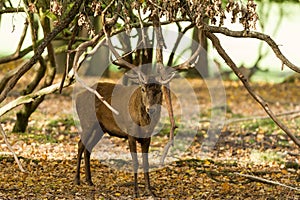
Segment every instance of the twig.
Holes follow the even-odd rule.
[[[282,183],[280,183],[276,181],[269,180],[264,178],[254,176],[246,174],[239,173],[235,172],[234,174],[236,175],[245,177],[249,179],[265,183],[270,184],[276,185],[288,188],[292,190],[295,190],[300,191],[300,188],[292,187]]]
[[[215,47],[219,54],[233,71],[239,79],[240,79],[244,86],[252,97],[260,104],[265,111],[276,124],[282,129],[297,146],[300,147],[300,142],[289,129],[289,128],[282,123],[276,116],[269,107],[262,97],[258,96],[253,90],[247,79],[229,56],[223,48],[220,43],[219,39],[213,34],[207,31],[205,31],[206,36],[212,41],[214,47]]]
[[[7,83],[15,74],[21,67],[21,66],[22,65],[18,66],[15,68],[9,71],[5,74],[0,82],[0,91],[2,91],[5,87]]]
[[[70,66],[70,62],[71,56],[70,58],[70,53],[67,53],[66,63],[64,71],[62,76],[61,83],[59,90],[59,93],[61,93],[63,88],[63,86],[66,76],[71,68]],[[71,51],[72,47],[72,46],[75,42],[76,35],[78,35],[79,30],[79,26],[80,25],[76,24],[73,31],[72,35],[68,43],[67,48],[67,52]]]
[[[9,8],[1,9],[0,12],[0,16],[1,14],[16,13],[21,12],[25,12],[25,9],[23,8],[17,7],[19,8]]]
[[[139,47],[143,44],[143,40],[142,40],[140,41],[139,41],[135,48],[131,50],[130,51],[125,53],[121,56],[120,54],[120,56],[117,60],[113,60],[112,56],[110,56],[110,62],[111,62],[115,65],[119,66],[121,68],[128,68],[128,66],[127,65],[123,65],[119,62],[117,61],[121,59],[126,60],[123,58],[125,58],[129,55],[137,51],[138,49],[139,51]],[[124,50],[123,48],[122,50]]]
[[[8,148],[12,153],[16,162],[17,163],[19,168],[21,172],[26,172],[26,170],[24,169],[17,156],[9,142],[6,135],[1,123],[0,124],[0,131]]]
[[[146,36],[144,32],[144,27],[143,22],[141,16],[140,9],[138,9],[138,16],[137,14],[138,18],[140,24],[142,36],[143,48],[145,48],[147,43],[146,42]]]
[[[161,10],[163,10],[163,8],[155,3],[151,0],[149,0],[150,3],[157,8]]]
[[[300,117],[300,113],[297,114],[290,118],[295,119],[299,117]]]
[[[99,42],[100,38],[103,36],[103,32],[101,31],[94,37],[91,40],[81,43],[75,50],[68,52],[68,54],[76,52],[74,57],[73,66],[74,70],[78,71],[81,65],[81,64],[87,57],[92,55],[95,54],[98,49],[105,41],[103,40]],[[91,51],[87,52],[86,51],[89,46],[95,46]],[[80,59],[83,54],[84,56],[84,58]]]
[[[0,58],[0,62],[1,64],[6,63],[17,60],[23,57],[29,53],[33,50],[33,46],[31,45],[20,51],[16,51],[16,52],[10,55],[3,57]],[[40,40],[36,42],[39,46],[42,42],[42,40]]]

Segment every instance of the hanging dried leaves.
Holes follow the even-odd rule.
[[[202,27],[203,23],[207,23],[207,19],[209,19],[209,23],[213,25],[223,26],[225,18],[231,15],[231,23],[241,23],[246,31],[253,29],[255,29],[255,25],[258,19],[258,16],[256,12],[256,5],[253,0],[248,0],[246,4],[243,1],[229,0],[225,3],[221,0],[190,0],[186,1],[174,0],[166,0],[158,1],[152,0],[146,1],[142,0],[130,1],[117,1],[117,0],[110,3],[110,7],[106,12],[106,17],[109,18],[115,14],[117,5],[120,3],[122,4],[122,11],[118,13],[120,21],[114,25],[120,26],[123,23],[125,29],[129,32],[134,24],[138,23],[138,12],[142,11],[143,15],[142,20],[143,23],[147,23],[152,21],[151,15],[152,17],[156,12],[161,19],[161,20],[170,23],[178,21],[189,21],[195,23],[197,27]],[[96,17],[100,15],[104,9],[108,6],[107,2],[100,0],[93,0],[85,6],[84,10],[80,15],[78,24],[90,29],[87,25],[89,19],[83,15]],[[62,15],[62,10],[66,10],[68,8],[63,8],[62,3],[58,0],[53,0],[51,3],[51,12],[58,16]]]

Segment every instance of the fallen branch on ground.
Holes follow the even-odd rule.
[[[248,121],[259,120],[270,119],[270,117],[268,116],[249,116],[251,117],[238,118],[234,118],[227,120],[226,119],[225,125],[227,125],[231,124],[244,122]],[[295,110],[297,111],[291,111],[280,113],[274,116],[279,117],[288,116],[293,115],[290,118],[294,119],[300,116],[300,110]],[[199,123],[206,123],[211,121],[211,119],[206,119],[208,118],[200,120],[199,119]]]
[[[1,123],[0,124],[0,131],[8,148],[12,153],[16,162],[17,163],[19,168],[21,172],[26,172],[26,171],[23,167],[18,158],[12,147],[8,141],[7,137]]]
[[[245,177],[252,180],[261,182],[269,184],[276,185],[288,188],[292,190],[295,190],[300,191],[300,188],[292,187],[285,184],[280,183],[276,181],[269,180],[264,178],[254,176],[246,174],[243,174],[235,172],[234,174],[236,175]]]

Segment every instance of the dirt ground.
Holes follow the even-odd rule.
[[[216,138],[216,142],[208,152],[203,152],[203,144],[211,138],[207,133],[213,111],[211,99],[207,88],[204,82],[198,79],[190,79],[189,83],[194,89],[201,112],[198,119],[188,118],[186,122],[181,118],[178,123],[184,128],[189,123],[192,139],[183,150],[179,149],[164,167],[154,166],[150,174],[153,190],[158,199],[300,199],[300,192],[299,149],[277,125],[267,118],[263,109],[256,103],[239,82],[224,82],[226,94],[226,119],[225,124]],[[93,151],[92,176],[95,186],[87,186],[84,177],[84,166],[81,170],[82,180],[80,187],[73,184],[76,165],[77,142],[79,138],[73,118],[72,101],[72,88],[64,89],[63,94],[50,94],[32,116],[26,133],[11,133],[15,118],[16,110],[5,115],[1,120],[10,142],[27,172],[23,174],[18,168],[2,137],[0,139],[0,199],[133,199],[133,176],[130,172],[131,160],[121,155],[128,150],[127,141],[120,139],[105,137],[106,141],[110,141],[116,146],[100,145]],[[300,122],[300,95],[299,91],[300,81],[279,84],[263,83],[252,83],[256,92],[265,99],[270,108],[276,113],[280,115],[279,119],[299,138]],[[167,141],[168,126],[153,139],[151,146],[153,153],[156,149],[163,148]],[[143,173],[139,174],[140,199],[154,199],[145,193],[143,177]],[[14,91],[7,100],[12,100],[18,95],[18,91]],[[181,106],[175,102],[175,112]],[[185,102],[184,107],[192,106]],[[181,95],[189,97],[187,93]]]

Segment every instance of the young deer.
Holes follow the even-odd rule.
[[[121,138],[127,138],[133,162],[134,182],[134,193],[137,198],[139,196],[138,191],[137,175],[138,169],[137,146],[137,142],[141,144],[144,174],[146,188],[151,196],[155,196],[150,187],[149,173],[148,152],[152,134],[155,126],[159,122],[162,100],[162,84],[166,84],[171,80],[173,76],[169,76],[166,81],[154,76],[145,76],[142,72],[138,71],[135,77],[138,80],[139,86],[125,86],[117,84],[107,83],[98,83],[94,86],[100,95],[118,111],[119,115],[114,114],[96,97],[87,91],[79,94],[76,100],[76,108],[82,129],[81,138],[78,144],[78,150],[77,167],[75,179],[75,184],[80,184],[80,166],[82,155],[84,152],[85,164],[85,168],[86,180],[89,185],[93,185],[91,178],[90,165],[90,155],[93,148],[101,138],[104,133]]]

